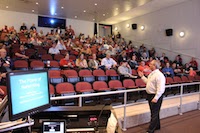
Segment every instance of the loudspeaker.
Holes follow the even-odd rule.
[[[137,24],[132,24],[132,28],[133,30],[137,29]]]
[[[166,36],[173,36],[173,29],[166,29]]]

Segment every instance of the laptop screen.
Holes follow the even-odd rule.
[[[65,133],[66,131],[65,121],[43,121],[43,133]]]

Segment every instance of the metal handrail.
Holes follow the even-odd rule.
[[[52,101],[57,100],[62,100],[66,99],[79,98],[79,107],[82,107],[82,98],[87,97],[92,97],[97,96],[108,95],[115,94],[124,93],[124,103],[119,107],[124,107],[124,112],[123,125],[122,130],[125,131],[126,131],[126,107],[128,106],[127,101],[127,93],[130,92],[143,91],[147,89],[145,88],[132,88],[134,89],[123,90],[119,90],[106,92],[102,92],[86,94],[82,94],[66,96],[61,96],[51,97],[51,99]],[[180,86],[180,95],[174,97],[180,97],[180,99],[179,114],[182,115],[182,97],[185,95],[193,95],[192,93],[190,94],[184,94],[183,96],[183,86],[190,85],[197,85],[198,83],[199,87],[199,91],[198,93],[199,95],[198,108],[200,111],[200,82],[193,82],[189,83],[183,83],[179,84],[167,85],[164,87],[168,88],[172,87],[176,87]]]

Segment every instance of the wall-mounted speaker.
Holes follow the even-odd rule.
[[[137,24],[132,24],[132,29],[135,30],[137,29]]]
[[[166,36],[173,36],[173,29],[166,29]]]

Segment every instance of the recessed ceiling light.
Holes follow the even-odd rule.
[[[34,10],[31,11],[34,12]]]
[[[95,19],[92,20],[95,21]]]
[[[118,10],[118,8],[115,9]]]
[[[86,12],[86,10],[82,11],[85,12]]]
[[[63,5],[61,8],[62,9],[64,9]]]
[[[102,15],[105,16],[105,14]]]
[[[77,18],[77,16],[74,17]]]
[[[97,3],[93,4],[96,6],[97,6]]]
[[[8,8],[8,6],[5,7]]]
[[[37,5],[40,3],[36,2],[36,6]]]

